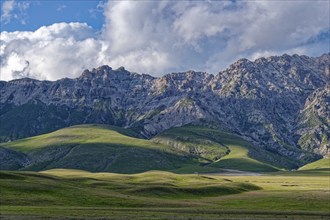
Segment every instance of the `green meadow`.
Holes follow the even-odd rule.
[[[96,219],[224,219],[328,219],[330,214],[329,169],[325,169],[320,173],[295,171],[291,172],[269,173],[257,176],[236,176],[229,173],[213,174],[178,174],[161,171],[152,171],[136,174],[92,173],[87,171],[63,169],[55,169],[40,172],[24,171],[0,171],[1,200],[1,218],[6,219],[15,219],[24,216],[24,219],[42,219],[46,218],[59,219],[71,218]]]

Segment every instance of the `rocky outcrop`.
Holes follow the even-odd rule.
[[[148,75],[133,73],[121,68],[114,70],[110,67],[104,66],[91,70],[85,70],[79,78],[73,79],[62,79],[54,82],[29,79],[22,79],[5,82],[0,82],[0,124],[0,134],[2,141],[6,141],[23,137],[44,133],[74,124],[93,123],[110,124],[134,129],[149,138],[167,129],[180,126],[201,120],[211,122],[238,134],[261,148],[299,160],[308,161],[318,158],[317,154],[325,156],[329,154],[329,86],[330,76],[329,72],[330,58],[329,53],[316,58],[296,55],[291,56],[287,55],[256,59],[253,63],[246,59],[238,60],[227,69],[215,75],[191,71],[179,73],[173,73],[157,78]],[[318,119],[317,125],[309,123],[313,120],[314,114]]]
[[[330,155],[330,83],[327,83],[326,86],[320,88],[315,90],[307,99],[304,107],[300,114],[298,128],[296,132],[300,137],[298,143],[305,150],[314,152],[318,154],[325,155]]]

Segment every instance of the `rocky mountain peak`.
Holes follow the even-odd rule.
[[[93,68],[91,71],[87,69],[83,71],[83,72],[80,77],[81,78],[88,78],[99,77],[101,76],[110,74],[112,72],[112,68],[107,65],[102,65],[104,66],[101,66],[97,68]]]
[[[95,69],[83,71],[82,75],[76,79],[62,79],[54,82],[23,79],[0,83],[0,136],[3,141],[39,134],[74,124],[97,123],[129,127],[149,138],[171,127],[180,126],[191,123],[196,123],[200,120],[211,121],[215,124],[221,124],[222,128],[233,131],[261,148],[289,157],[295,160],[311,160],[320,155],[329,155],[328,149],[330,136],[328,123],[329,115],[329,77],[330,54],[325,54],[321,56],[313,58],[306,56],[292,55],[274,56],[250,61],[246,59],[241,59],[231,65],[225,70],[216,75],[212,75],[204,72],[189,71],[169,74],[156,78],[149,75],[133,73],[121,68],[115,70],[108,66],[102,66]],[[23,119],[17,119],[18,112]]]

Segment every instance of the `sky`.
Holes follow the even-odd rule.
[[[174,1],[138,0],[134,1],[114,0],[93,1],[83,0],[62,1],[50,0],[29,1],[11,0],[1,0],[1,21],[0,49],[1,67],[0,80],[6,81],[18,78],[27,77],[43,80],[55,80],[66,77],[73,78],[79,76],[84,69],[91,69],[103,65],[108,65],[115,69],[123,66],[130,71],[158,76],[173,72],[181,72],[189,70],[203,71],[213,74],[225,69],[232,63],[241,58],[255,59],[261,57],[286,54],[295,54],[313,56],[319,56],[330,51],[330,0],[273,0],[189,1]]]

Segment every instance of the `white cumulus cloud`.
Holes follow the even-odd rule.
[[[33,32],[1,32],[1,44],[3,45],[0,52],[1,58],[1,80],[8,80],[24,76],[41,79],[53,80],[65,77],[76,77],[84,68],[90,68],[101,65],[102,61],[98,59],[98,55],[102,50],[102,42],[92,37],[94,33],[91,27],[86,24],[78,23],[59,23],[49,26],[40,28]]]
[[[102,6],[105,18],[104,26],[100,32],[94,30],[86,24],[78,23],[61,23],[43,27],[33,32],[1,32],[1,79],[6,80],[26,76],[43,79],[57,79],[63,77],[74,77],[79,75],[84,68],[91,68],[100,65],[107,64],[115,68],[123,66],[132,71],[148,73],[154,75],[160,75],[174,71],[184,71],[190,69],[207,71],[211,73],[215,73],[226,67],[232,62],[239,58],[246,57],[252,59],[262,56],[276,55],[284,53],[291,54],[295,53],[315,56],[329,51],[329,11],[330,1],[273,1],[109,1]]]

